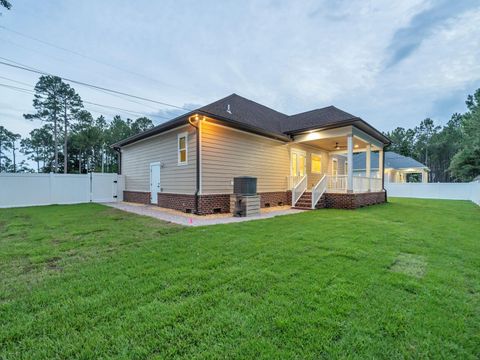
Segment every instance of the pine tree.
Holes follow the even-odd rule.
[[[64,83],[61,90],[62,97],[63,115],[64,145],[63,153],[64,157],[64,173],[66,174],[68,171],[68,130],[73,121],[76,119],[76,114],[80,111],[83,106],[82,101],[80,97],[70,85]]]
[[[41,76],[34,89],[36,93],[34,96],[33,105],[37,112],[34,114],[24,114],[25,119],[38,119],[46,122],[52,124],[52,128],[54,144],[54,157],[53,172],[58,172],[59,162],[59,134],[63,125],[64,147],[63,156],[64,154],[64,172],[67,173],[68,151],[67,147],[68,139],[68,129],[71,123],[75,118],[75,114],[83,107],[82,102],[80,97],[71,86],[63,82],[60,77],[47,75],[49,76]],[[59,122],[63,119],[63,124]]]

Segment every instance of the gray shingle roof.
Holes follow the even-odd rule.
[[[287,133],[300,130],[309,129],[313,127],[324,126],[349,120],[359,119],[359,118],[335,107],[334,105],[322,108],[313,110],[289,116],[288,121],[282,123],[282,131]]]
[[[289,116],[236,94],[232,94],[226,97],[192,111],[146,131],[118,142],[112,147],[119,147],[154,135],[180,125],[188,123],[188,116],[198,113],[229,123],[234,126],[254,132],[287,141],[292,134],[315,127],[319,128],[340,124],[345,125],[354,124],[387,144],[389,140],[381,133],[359,118],[333,106],[327,107]]]
[[[410,168],[427,168],[427,166],[419,162],[412,158],[401,155],[394,152],[385,152],[385,168],[403,169]],[[353,166],[354,170],[365,170],[366,166],[366,153],[364,152],[354,154],[353,161]],[[371,169],[378,169],[378,160],[379,152],[371,152]]]
[[[282,135],[284,135],[281,128],[281,123],[287,120],[288,116],[258,103],[235,94],[232,95],[228,96],[198,109],[200,111],[232,120],[244,124]],[[230,112],[227,111],[229,108]]]

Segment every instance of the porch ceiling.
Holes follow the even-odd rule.
[[[325,139],[317,139],[308,141],[304,141],[303,143],[309,145],[322,149],[329,152],[334,151],[347,151],[347,137],[343,136],[334,137]],[[353,139],[354,151],[366,149],[367,143],[361,139],[354,137]]]
[[[365,151],[368,144],[372,144],[372,150],[379,150],[383,149],[384,144],[378,140],[367,134],[354,126],[347,126],[330,129],[323,129],[309,131],[308,133],[301,134],[294,136],[294,142],[308,143],[328,151],[345,152],[347,151],[347,145],[348,137],[352,136],[353,139],[354,151]]]

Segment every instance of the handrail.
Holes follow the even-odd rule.
[[[292,190],[294,186],[298,184],[298,183],[302,178],[305,175],[298,175],[294,176],[287,176],[287,186],[288,190]]]
[[[326,191],[327,187],[327,178],[325,174],[324,174],[317,184],[313,187],[312,192],[312,209],[314,209],[317,203],[320,199],[324,192]]]
[[[307,177],[308,176],[304,175],[297,184],[294,185],[292,189],[292,206],[296,206],[295,205],[306,190],[307,188]]]

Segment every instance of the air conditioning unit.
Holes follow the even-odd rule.
[[[248,176],[243,176],[241,177],[235,177],[233,181],[234,186],[233,193],[230,197],[230,210],[234,216],[240,217],[258,215],[260,214],[260,197],[257,193],[257,178]]]

